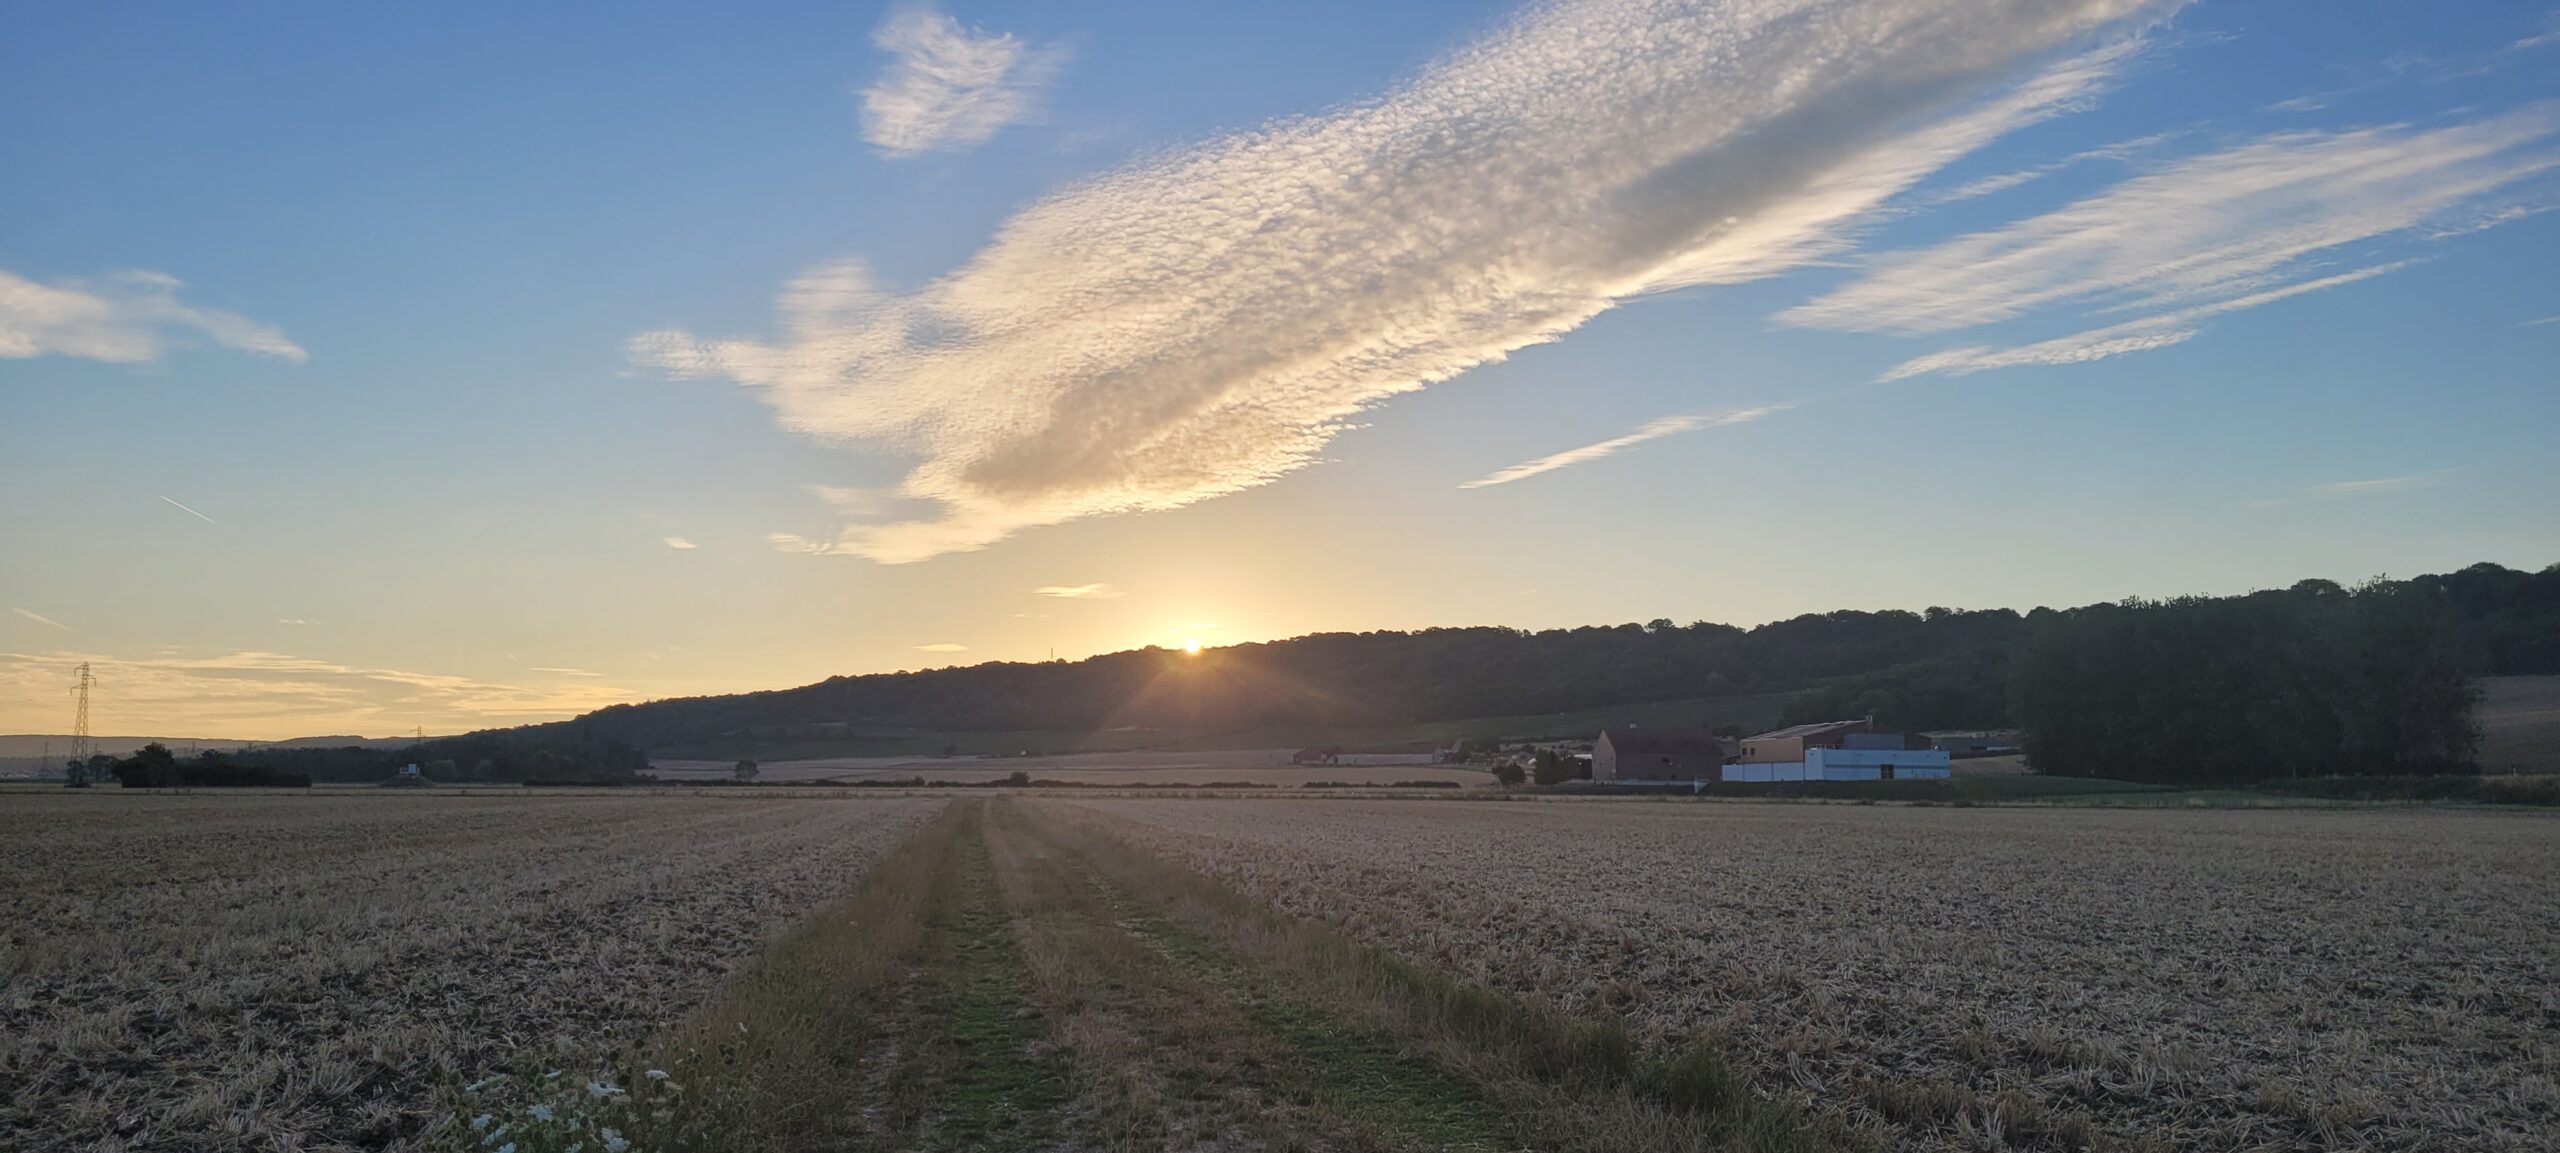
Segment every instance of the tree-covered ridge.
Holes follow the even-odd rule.
[[[1494,627],[1319,634],[1189,654],[1160,648],[1114,653],[1074,662],[1000,663],[927,671],[840,677],[793,689],[616,706],[531,731],[556,740],[613,739],[648,749],[746,734],[785,735],[834,725],[940,731],[1094,731],[1122,727],[1223,731],[1278,725],[1373,725],[1551,713],[1625,704],[1786,691],[1808,694],[1789,709],[1798,718],[1875,714],[1881,723],[1909,729],[2005,726],[2016,722],[2018,658],[2036,637],[2126,607],[2100,604],[2079,609],[1824,612],[1746,629],[1705,622],[1679,626],[1670,621],[1532,632]],[[2560,565],[2529,573],[2485,563],[2450,574],[2371,583],[2354,590],[2315,579],[2285,591],[2172,602],[2270,607],[2331,596],[2350,604],[2385,590],[2421,607],[2459,672],[2480,675],[2560,672]]]
[[[2028,758],[2045,773],[2155,782],[2236,783],[2287,777],[2395,776],[2467,769],[2479,742],[2470,714],[2478,696],[2460,649],[2458,621],[2443,591],[2420,583],[2376,582],[2351,590],[2308,580],[2290,590],[2230,598],[2190,598],[2093,606],[2041,623],[2014,663],[2013,710],[2025,727]]]

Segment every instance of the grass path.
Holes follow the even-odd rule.
[[[893,1027],[880,1031],[883,1073],[870,1081],[884,1101],[871,1111],[890,1120],[871,1136],[886,1149],[1045,1149],[1058,1139],[1058,1110],[1071,1096],[1064,1063],[1046,1042],[1047,1023],[1029,1001],[1031,977],[995,883],[982,822],[973,812],[940,863],[918,956],[910,968]]]
[[[1080,1072],[1079,1122],[1086,1145],[1101,1148],[1309,1148],[1492,1151],[1522,1148],[1516,1124],[1468,1083],[1397,1047],[1392,1038],[1287,995],[1216,944],[1143,910],[1131,893],[1017,807],[996,814],[999,873],[1020,916],[1026,948],[1044,982],[1039,995],[1056,1015]]]
[[[1830,1148],[1796,1118],[1753,1100],[1706,1054],[1665,1062],[1642,1058],[1616,1025],[1559,1018],[1419,969],[1323,928],[1280,916],[1213,881],[1132,848],[1068,806],[961,801],[878,868],[847,904],[778,946],[745,982],[657,1054],[687,1088],[683,1108],[639,1146],[648,1150],[979,1150],[1060,1153],[1088,1150],[1342,1151],[1727,1150],[1779,1153]]]

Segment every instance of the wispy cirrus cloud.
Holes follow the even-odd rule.
[[[2540,105],[2473,123],[2424,130],[2401,127],[2277,134],[2171,164],[2049,213],[1913,251],[1878,256],[1848,285],[1781,314],[1788,324],[1918,336],[2001,323],[2055,310],[2144,315],[2063,337],[2020,346],[1959,348],[1916,358],[1887,371],[1884,380],[2025,364],[2077,363],[2178,343],[2194,336],[2202,319],[2371,278],[2407,264],[2401,260],[2330,273],[2327,264],[2345,246],[2400,235],[2427,240],[2493,226],[2526,213],[2519,205],[2491,205],[2492,198],[2560,166],[2552,141],[2560,122],[2553,106]]]
[[[99,702],[102,731],[142,726],[211,737],[270,739],[326,733],[388,734],[409,731],[413,726],[454,731],[568,716],[632,699],[632,691],[586,680],[540,689],[463,677],[365,666],[268,651],[242,651],[197,656],[174,651],[141,658],[121,658],[101,652],[0,652],[0,729],[43,731],[61,723],[53,716],[67,669],[86,660],[111,693]],[[43,701],[43,711],[15,712],[9,707],[17,701]]]
[[[1070,586],[1043,586],[1032,591],[1038,596],[1061,599],[1116,599],[1126,594],[1106,582]]]
[[[2085,150],[2046,164],[1983,176],[1921,199],[1924,203],[1935,205],[1981,198],[2024,185],[2082,164],[2094,162],[2123,162],[2135,159],[2177,137],[2181,133],[2168,131],[2098,148]]]
[[[778,338],[709,340],[676,330],[635,337],[632,357],[679,375],[731,378],[774,406],[786,428],[821,439],[883,446],[913,461],[897,494],[937,509],[921,518],[852,521],[831,540],[785,533],[776,546],[905,562],[984,546],[1026,528],[1104,514],[1173,508],[1268,483],[1310,463],[1361,409],[1566,334],[1632,295],[1768,276],[1843,252],[1880,205],[2008,129],[2087,104],[2136,50],[2131,38],[2090,46],[2093,32],[2177,7],[2175,0],[1724,0],[1569,0],[1539,6],[1379,98],[1213,140],[1088,180],[1026,208],[959,269],[909,292],[879,284],[857,260],[818,265],[782,292]]]
[[[1474,489],[1511,483],[1581,463],[1596,460],[1648,441],[1689,431],[1750,422],[1788,407],[1775,405],[1736,409],[1718,413],[1680,414],[1658,418],[1627,434],[1527,461],[1460,484],[1460,489]]]
[[[679,536],[664,536],[661,541],[667,548],[680,551],[692,551],[698,549],[698,545],[686,538]]]
[[[1878,379],[1883,383],[1925,375],[1962,376],[1995,369],[2033,365],[2062,365],[2084,363],[2181,344],[2200,334],[2205,319],[2370,279],[2404,267],[2411,261],[2400,261],[2297,282],[2262,291],[2017,346],[1969,346],[1947,349],[1910,359],[1886,371]]]
[[[841,551],[835,542],[784,532],[768,533],[767,540],[777,551],[807,555],[834,555]]]
[[[198,336],[220,346],[303,363],[308,354],[274,327],[229,312],[188,305],[177,299],[182,282],[159,272],[125,272],[96,281],[64,281],[48,286],[0,269],[0,359],[58,355],[115,363],[146,363],[159,359],[175,340]]]
[[[69,626],[27,608],[16,606],[11,606],[11,612],[23,618],[62,631],[72,631]]]
[[[951,16],[928,6],[912,6],[892,12],[873,34],[875,45],[895,58],[880,78],[862,92],[864,137],[891,157],[908,156],[930,151],[957,151],[983,143],[1004,127],[1035,115],[1039,97],[1064,59],[1058,48],[1033,46],[1010,34],[992,34],[964,26]]]
[[[2544,16],[2540,31],[2514,41],[2504,50],[2510,52],[2529,51],[2560,44],[2560,11]]]
[[[916,651],[931,653],[953,653],[964,652],[968,650],[968,646],[956,643],[942,642],[914,646]]]

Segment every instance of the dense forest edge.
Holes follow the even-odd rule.
[[[1523,717],[1646,703],[1787,695],[1778,723],[1873,715],[1880,725],[1911,731],[2026,727],[2044,770],[2142,780],[2441,771],[2468,763],[2468,677],[2560,673],[2560,564],[2530,573],[2484,562],[2452,573],[2348,585],[2317,579],[2239,596],[2132,600],[2067,609],[1827,612],[1751,627],[1669,621],[1537,631],[1487,627],[1321,634],[1186,653],[1152,647],[1069,662],[1009,663],[835,678],[793,689],[622,705],[516,733],[561,743],[608,740],[650,750],[716,745],[732,749],[858,734],[1005,732],[1185,734],[1371,728],[1489,717]]]
[[[2318,579],[2236,596],[2137,599],[2056,610],[1835,611],[1745,628],[1669,621],[1537,631],[1484,627],[1323,634],[1188,653],[1152,647],[1083,659],[837,677],[799,688],[613,706],[565,721],[380,748],[266,748],[193,766],[203,780],[257,770],[320,782],[382,780],[415,763],[434,781],[629,782],[647,771],[650,754],[759,756],[868,738],[911,744],[949,734],[1108,736],[1121,748],[1207,743],[1217,735],[1291,736],[1293,744],[1422,726],[1468,736],[1591,737],[1599,710],[1663,707],[1706,715],[1768,715],[1778,724],[1867,716],[1893,730],[2024,729],[2030,759],[2041,773],[2171,783],[2470,772],[2477,743],[2475,677],[2560,674],[2560,564],[2531,573],[2484,563],[2451,573],[2346,585]],[[1457,733],[1462,721],[1561,718],[1577,731]],[[125,771],[171,783],[188,767],[157,760]]]

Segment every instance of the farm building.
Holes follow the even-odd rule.
[[[1717,781],[1730,752],[1724,741],[1705,729],[1626,729],[1603,731],[1593,749],[1591,777],[1596,781],[1637,781],[1644,780]]]
[[[2022,744],[2022,734],[2016,730],[1983,730],[1979,731],[1934,731],[1921,734],[1928,742],[1929,747],[1946,751],[1955,757],[1994,755],[2018,752]]]
[[[1797,725],[1745,738],[1739,762],[1725,766],[1723,781],[1860,780],[1942,778],[1951,774],[1949,753],[1943,749],[1909,747],[1915,742],[1901,733],[1876,731],[1870,719]]]
[[[1864,737],[1875,735],[1871,718],[1794,725],[1743,738],[1739,760],[1744,763],[1802,762],[1810,748],[1843,748],[1852,735]]]

